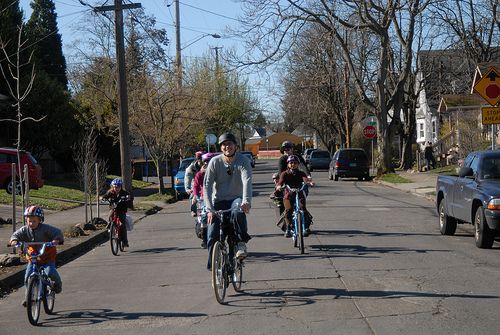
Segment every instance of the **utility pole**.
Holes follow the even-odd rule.
[[[96,12],[109,11],[115,11],[115,24],[116,54],[118,69],[119,118],[120,155],[121,157],[121,173],[124,183],[124,187],[127,191],[132,192],[132,178],[131,171],[130,146],[128,120],[128,100],[126,76],[124,39],[123,16],[123,9],[128,9],[141,8],[141,3],[136,3],[123,5],[121,0],[114,0],[114,6],[101,6],[94,9]]]
[[[182,68],[181,53],[181,49],[180,26],[180,15],[179,0],[175,0],[175,11],[176,19],[175,23],[176,35],[176,59],[177,81],[177,87],[178,91],[180,91],[182,87],[183,72]]]

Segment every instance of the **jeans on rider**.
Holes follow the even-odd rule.
[[[220,221],[218,216],[214,216],[213,219],[212,224],[208,225],[207,237],[208,255],[207,269],[211,269],[212,255],[213,246],[215,242],[219,240],[220,234]],[[250,238],[247,232],[247,222],[245,213],[241,212],[237,216],[236,224],[239,231],[241,237],[241,241],[246,243]],[[225,201],[216,202],[214,205],[215,210],[225,210],[231,208],[232,201],[224,200]],[[229,211],[228,213],[224,213],[224,219],[229,221],[231,214]]]
[[[61,278],[56,269],[55,262],[49,262],[43,266],[43,270],[48,277],[54,282],[54,290],[58,293],[61,291],[62,287],[62,282]],[[31,274],[34,270],[34,265],[30,262],[29,262],[26,268],[24,280],[24,282],[27,290],[27,285],[28,279]]]

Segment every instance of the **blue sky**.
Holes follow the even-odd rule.
[[[225,50],[235,49],[239,55],[245,53],[242,37],[230,36],[227,32],[227,27],[237,27],[239,23],[239,16],[242,12],[241,5],[238,0],[180,0],[181,46],[186,48],[181,51],[183,59],[204,56],[208,54],[214,55],[213,47],[221,47]],[[64,52],[69,63],[70,46],[75,39],[82,38],[76,28],[75,23],[81,20],[91,8],[84,6],[77,0],[54,0],[58,17],[58,27],[62,36]],[[175,8],[173,0],[154,0],[128,1],[124,3],[139,2],[147,13],[156,17],[158,27],[166,29],[171,43],[169,53],[175,59]],[[249,78],[252,93],[258,96],[264,110],[274,110],[278,108],[278,102],[272,93],[275,88],[272,82],[259,82],[257,78],[262,77],[256,73]],[[29,18],[31,11],[29,6],[30,0],[20,0],[21,7],[25,14],[25,19]],[[112,5],[114,0],[84,0],[84,2],[94,5]],[[207,34],[218,34],[222,38],[216,39],[209,36],[196,40]]]

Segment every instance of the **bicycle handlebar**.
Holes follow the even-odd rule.
[[[282,186],[292,192],[296,193],[304,190],[304,189],[306,185],[311,185],[307,183],[305,183],[303,182],[301,187],[299,188],[292,188],[288,185],[286,184]]]
[[[19,242],[15,245],[9,245],[9,247],[23,248],[23,253],[27,247],[31,245],[42,245],[42,248],[40,249],[38,254],[33,254],[30,256],[35,257],[39,257],[43,255],[45,253],[46,247],[52,247],[56,245],[52,242]]]

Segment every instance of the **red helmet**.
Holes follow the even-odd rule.
[[[203,154],[205,153],[202,151],[197,151],[195,154],[196,159],[201,159]]]
[[[40,218],[43,223],[44,219],[44,212],[42,208],[38,206],[34,205],[30,206],[25,209],[24,216],[36,216]]]

